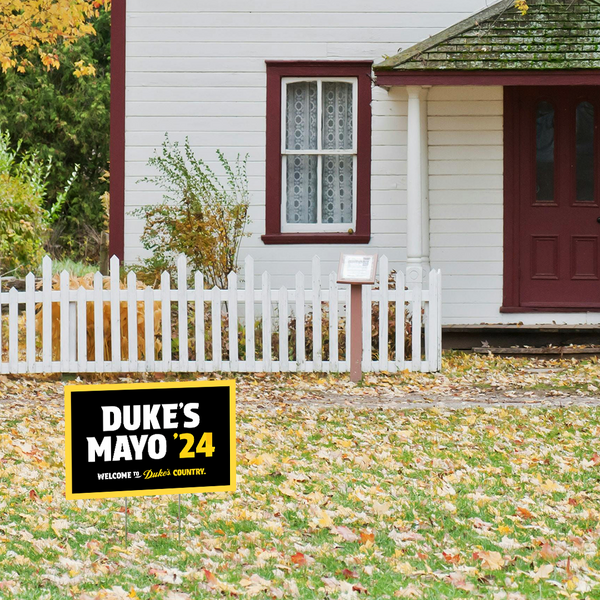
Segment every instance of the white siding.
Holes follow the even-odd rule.
[[[219,0],[218,4],[192,0],[129,0],[127,10],[126,205],[125,261],[132,262],[144,254],[139,242],[143,224],[128,213],[134,208],[160,200],[162,194],[150,185],[136,182],[149,172],[146,162],[168,131],[172,140],[182,140],[187,134],[198,156],[215,165],[215,149],[221,148],[229,157],[249,153],[249,177],[252,194],[252,237],[244,241],[243,254],[251,253],[257,261],[257,274],[268,268],[275,277],[273,285],[291,284],[297,268],[309,273],[311,257],[316,254],[324,259],[324,273],[336,268],[340,246],[265,246],[259,238],[264,231],[266,59],[371,59],[376,62],[455,23],[490,3],[482,0],[425,0],[417,5],[411,0],[305,0],[301,2],[262,0]],[[386,253],[397,268],[405,260],[406,230],[406,97],[403,90],[373,89],[372,248]],[[495,118],[484,111],[482,118]]]
[[[443,323],[464,323],[499,322],[504,318],[498,311],[502,301],[503,249],[503,159],[502,137],[503,87],[433,87],[429,96],[429,142],[430,172],[431,262],[433,267],[441,269],[443,274]]]
[[[265,246],[259,236],[264,233],[266,71],[265,59],[371,59],[376,61],[447,27],[491,3],[487,0],[354,0],[279,0],[222,0],[212,3],[195,0],[129,0],[127,8],[126,184],[125,260],[131,263],[144,254],[139,242],[143,224],[129,213],[138,206],[159,201],[162,194],[150,185],[136,182],[148,173],[147,160],[162,142],[165,131],[176,141],[188,136],[198,156],[215,165],[215,149],[222,149],[229,158],[248,153],[252,200],[250,238],[245,240],[242,255],[251,254],[256,260],[257,277],[266,268],[273,274],[273,286],[292,285],[295,271],[310,272],[311,257],[317,253],[323,260],[324,274],[336,268],[341,246]],[[432,266],[441,268],[444,276],[444,323],[514,322],[586,322],[586,315],[500,315],[502,291],[502,87],[438,87],[431,89],[429,107],[429,134]],[[370,249],[387,254],[394,269],[403,268],[406,255],[406,154],[407,100],[404,88],[373,89],[372,238]]]

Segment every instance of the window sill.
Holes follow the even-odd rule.
[[[264,234],[261,238],[265,245],[306,244],[368,244],[370,241],[370,234],[344,233],[278,233],[276,234]]]

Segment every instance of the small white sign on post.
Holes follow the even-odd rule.
[[[342,254],[340,258],[337,283],[351,284],[350,311],[350,369],[351,381],[356,382],[360,380],[362,375],[362,286],[375,284],[377,261],[377,254],[370,255],[362,254]]]
[[[370,284],[374,284],[376,275],[377,258],[377,254],[372,255],[356,254],[341,254],[338,272],[338,283],[355,284],[359,285]]]

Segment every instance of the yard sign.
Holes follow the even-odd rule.
[[[119,497],[235,490],[235,381],[198,381],[192,382],[65,386],[66,499]]]

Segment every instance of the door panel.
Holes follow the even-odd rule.
[[[598,280],[598,236],[572,236],[571,247],[571,279]]]
[[[539,309],[566,308],[600,308],[599,260],[600,246],[598,239],[600,235],[599,169],[598,118],[600,111],[600,94],[597,87],[565,87],[522,88],[519,92],[518,115],[518,164],[515,170],[519,180],[514,188],[518,195],[518,209],[514,214],[516,218],[519,273],[519,306]]]
[[[531,236],[531,275],[532,279],[555,280],[559,280],[559,236],[534,236]]]

